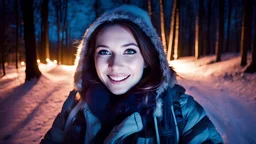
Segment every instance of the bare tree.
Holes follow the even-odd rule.
[[[60,23],[61,7],[61,0],[55,0],[54,5],[56,13],[56,17],[57,33],[57,58],[58,64],[62,64],[62,60],[61,59],[62,55],[62,51],[60,43],[60,39],[61,27]]]
[[[151,1],[152,0],[148,0],[148,12],[151,18],[152,14]]]
[[[5,0],[1,0],[0,7],[1,5],[0,10],[0,18],[2,22],[0,22],[0,39],[1,55],[1,60],[3,75],[1,76],[5,76],[6,75],[5,68],[5,34],[4,36],[5,32],[6,19],[5,15],[6,17],[5,10]]]
[[[151,17],[152,23],[157,32],[160,37],[161,35],[161,27],[160,22],[161,24],[160,15],[160,9],[159,9],[160,7],[159,0],[151,0],[151,9],[152,13]]]
[[[248,73],[255,73],[256,71],[256,24],[254,24],[254,42],[252,52],[252,60],[250,65],[246,68],[245,72]]]
[[[61,60],[64,64],[64,60],[63,57],[66,56],[67,52],[66,47],[67,49],[68,43],[67,44],[68,40],[68,36],[67,38],[68,34],[67,19],[67,12],[68,4],[67,6],[68,0],[64,0],[64,2],[62,4],[62,10],[64,15],[62,17],[62,37],[61,41],[62,47],[62,57],[61,59],[63,60]]]
[[[218,15],[219,13],[218,20],[219,18],[218,23],[217,37],[216,44],[216,62],[222,61],[221,60],[221,54],[223,49],[224,35],[224,2],[225,1],[221,0],[219,2],[219,11]]]
[[[247,63],[247,53],[248,49],[250,46],[251,32],[251,28],[250,30],[252,23],[252,1],[250,0],[244,0],[243,11],[242,27],[241,34],[241,40],[240,44],[241,54],[241,61],[240,65],[243,66],[245,66]]]
[[[160,6],[160,16],[161,30],[161,37],[164,49],[165,53],[167,50],[165,49],[167,49],[166,45],[166,41],[165,28],[164,12],[163,4],[163,0],[159,0]]]
[[[198,17],[199,15],[198,24],[199,24],[198,29],[198,59],[202,54],[202,53],[204,46],[203,48],[204,44],[203,46],[204,42],[204,36],[203,38],[204,33],[204,29],[203,31],[204,25],[204,0],[199,0],[199,12]]]
[[[228,23],[227,28],[228,26],[227,31],[227,38],[225,52],[229,51],[229,46],[230,32],[230,25],[231,19],[232,5],[232,0],[228,0],[229,9],[228,12]]]
[[[42,48],[44,52],[45,55],[44,56],[42,60],[44,63],[46,59],[50,59],[49,44],[49,40],[48,31],[49,27],[48,24],[49,26],[48,19],[49,4],[49,0],[43,0],[42,7],[42,23],[43,29],[42,44]]]
[[[175,23],[176,18],[176,14],[177,0],[173,0],[173,4],[171,18],[170,27],[169,40],[168,44],[167,59],[169,60],[173,60],[174,46],[175,31],[175,27],[176,21]]]
[[[41,72],[39,71],[37,63],[36,50],[36,43],[34,29],[34,24],[33,5],[33,0],[22,0],[22,7],[24,26],[24,38],[25,44],[26,68],[26,79],[24,80],[28,81],[35,78],[39,78],[41,76]]]
[[[96,14],[96,18],[98,18],[101,14],[102,13],[101,10],[101,4],[99,0],[95,0],[94,6],[95,14]]]
[[[18,52],[19,40],[19,13],[18,0],[15,0],[15,4],[16,18],[16,49],[15,47],[16,54],[15,61],[16,65],[16,69],[18,69],[18,54],[19,56]]]
[[[199,7],[196,11],[195,26],[195,58],[198,59],[199,59],[200,55],[200,51],[199,40],[199,32],[200,34],[199,29],[199,19],[200,21],[199,16],[199,9],[200,9]],[[199,2],[200,4],[202,0],[199,0]]]
[[[210,44],[210,26],[211,12],[212,0],[210,0],[208,1],[208,5],[207,20],[207,25],[206,40],[206,47],[204,49],[204,55],[208,55],[209,54]]]
[[[179,57],[178,49],[179,45],[178,47],[179,39],[179,33],[180,21],[179,16],[180,18],[179,12],[180,4],[180,0],[177,0],[176,7],[176,9],[175,16],[176,14],[175,19],[175,35],[173,43],[174,41],[174,49],[173,58],[176,59]]]

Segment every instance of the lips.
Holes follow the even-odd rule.
[[[130,75],[126,76],[112,76],[108,75],[108,78],[112,81],[117,82],[121,82],[125,80],[129,77],[130,77]]]

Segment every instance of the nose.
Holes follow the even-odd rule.
[[[114,68],[122,67],[123,65],[123,60],[122,56],[114,54],[113,54],[109,60],[109,67]]]

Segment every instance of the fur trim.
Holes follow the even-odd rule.
[[[87,46],[88,40],[96,28],[103,23],[108,21],[119,20],[121,19],[130,21],[132,22],[142,29],[142,30],[151,40],[154,46],[159,54],[160,66],[163,73],[164,79],[161,85],[157,91],[157,102],[154,115],[160,117],[162,112],[161,108],[162,104],[161,99],[160,101],[159,97],[168,87],[173,87],[174,84],[176,80],[175,75],[170,69],[167,61],[166,56],[163,50],[163,46],[161,41],[157,33],[152,24],[149,16],[147,12],[135,6],[129,5],[124,5],[120,7],[108,12],[104,14],[95,21],[87,30],[80,45],[79,46],[77,51],[75,63],[77,67],[75,72],[74,79],[74,86],[77,91],[81,92],[82,90],[82,73],[84,65],[85,60],[85,56],[88,51],[89,48]]]

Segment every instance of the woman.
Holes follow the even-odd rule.
[[[124,5],[104,14],[93,23],[87,30],[78,50],[76,62],[77,68],[74,76],[75,90],[71,92],[68,98],[64,104],[61,112],[55,120],[51,128],[47,133],[41,143],[80,143],[93,144],[104,143],[108,144],[121,143],[168,143],[172,144],[177,143],[223,143],[222,139],[212,123],[206,115],[202,107],[190,96],[185,94],[183,88],[175,84],[175,72],[169,67],[164,53],[162,44],[153,26],[147,13],[138,7],[128,5]]]

